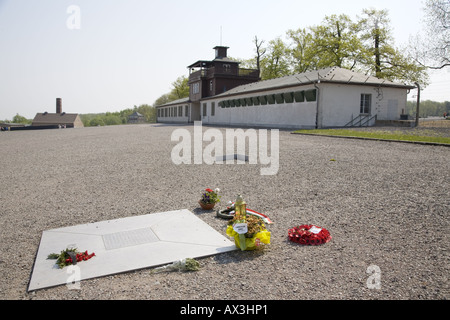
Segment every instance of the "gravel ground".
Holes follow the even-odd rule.
[[[276,176],[260,176],[260,169],[267,165],[174,165],[171,160],[171,149],[177,144],[170,141],[171,133],[178,127],[166,125],[131,125],[123,126],[55,130],[2,132],[0,138],[2,182],[0,186],[1,219],[0,268],[0,300],[147,299],[280,300],[353,299],[364,300],[419,299],[440,300],[449,298],[449,249],[450,176],[449,163],[450,149],[446,147],[297,135],[280,130],[280,167]],[[272,233],[272,243],[262,251],[248,252],[235,251],[201,259],[201,271],[188,273],[178,272],[153,274],[148,269],[83,281],[80,290],[69,290],[65,285],[27,293],[27,287],[42,232],[49,229],[178,209],[189,209],[218,231],[225,235],[226,221],[216,217],[215,213],[201,210],[197,203],[202,191],[208,188],[221,188],[222,202],[219,209],[241,192],[250,208],[269,215],[275,223],[268,228]],[[288,229],[302,224],[314,224],[327,228],[333,237],[331,243],[318,247],[302,247],[287,240]],[[367,272],[370,266],[379,266],[381,289],[368,289],[367,281],[373,275]],[[193,131],[193,126],[182,126],[186,130]]]

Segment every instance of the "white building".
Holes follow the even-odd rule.
[[[227,126],[280,128],[294,129],[299,128],[323,128],[367,125],[372,126],[378,121],[388,120],[393,121],[400,120],[400,116],[406,112],[406,104],[408,91],[416,87],[385,80],[344,69],[335,67],[263,81],[258,81],[237,86],[222,93],[200,97],[194,100],[192,93],[194,83],[191,83],[191,98],[182,99],[158,107],[158,122],[165,123],[189,123],[201,120],[203,124]],[[198,84],[195,89],[198,94]]]

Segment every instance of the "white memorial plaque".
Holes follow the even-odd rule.
[[[96,255],[89,260],[77,263],[80,281],[103,276],[169,264],[175,261],[188,258],[194,259],[237,250],[236,244],[214,229],[187,209],[167,212],[150,214],[75,226],[49,230],[43,232],[30,279],[28,291],[66,284],[68,280],[67,268],[59,269],[55,264],[55,260],[50,260],[46,257],[52,253],[58,253],[70,246],[77,248],[81,252],[86,250]]]
[[[125,231],[104,235],[102,236],[105,246],[106,250],[110,250],[132,246],[155,242],[159,241],[158,237],[155,234],[150,228],[144,228],[142,229]]]

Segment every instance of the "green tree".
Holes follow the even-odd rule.
[[[90,119],[88,123],[85,124],[85,126],[105,126],[105,124],[103,120],[100,116],[96,116],[95,118]]]
[[[172,83],[172,87],[173,87],[168,97],[172,100],[171,101],[189,97],[190,90],[189,92],[188,78],[186,76],[182,76],[176,79],[176,81]]]
[[[176,79],[172,84],[172,90],[168,93],[166,93],[160,96],[153,104],[154,107],[166,104],[176,100],[189,97],[190,92],[190,88],[188,82],[189,79],[185,76],[182,76]]]
[[[118,113],[112,113],[108,112],[103,116],[103,120],[106,126],[107,125],[117,125],[122,124],[122,121]]]
[[[295,73],[300,73],[335,66],[370,74],[383,79],[399,82],[413,83],[418,82],[424,87],[428,84],[428,75],[425,68],[406,55],[399,49],[395,47],[393,37],[391,36],[390,23],[387,10],[365,9],[361,18],[353,22],[351,18],[346,14],[326,16],[320,25],[296,30],[288,30],[286,34],[288,42],[283,42],[280,38],[270,41],[267,48],[258,47],[263,42],[257,43],[257,49],[264,49],[265,56],[261,61],[261,79],[270,79]],[[256,67],[256,57],[245,62],[246,66]]]
[[[288,75],[292,73],[290,68],[289,59],[288,48],[284,42],[279,38],[274,39],[276,40],[271,40],[265,52],[265,56],[260,62],[261,71],[260,74],[262,80],[272,79]]]
[[[153,105],[156,107],[162,105],[169,103],[171,101],[172,101],[169,94],[167,93],[161,96],[156,100],[155,101]]]
[[[363,45],[358,35],[358,28],[357,24],[353,23],[349,16],[342,14],[336,15],[326,16],[322,24],[310,28],[312,35],[311,48],[312,52],[308,55],[311,60],[313,65],[318,69],[334,66],[350,69],[353,69],[358,62],[361,61],[365,54]]]
[[[32,121],[27,119],[24,117],[18,114],[17,114],[13,117],[12,122],[12,123],[29,124],[31,124]]]
[[[154,107],[147,104],[143,104],[138,107],[135,106],[135,110],[141,114],[145,117],[145,121],[149,123],[155,123],[156,121],[156,110]]]
[[[121,119],[122,124],[127,124],[128,122],[128,117],[135,112],[136,106],[133,109],[129,108],[124,109],[120,111],[119,110],[119,115]]]
[[[450,111],[450,101],[442,102],[438,102],[429,100],[425,100],[420,102],[420,117],[426,118],[427,117],[437,116],[442,117],[445,111],[448,114]],[[415,101],[407,101],[407,108],[406,113],[414,117],[416,113],[416,108],[417,106]]]
[[[419,82],[424,88],[428,83],[428,75],[425,68],[406,55],[402,54],[399,49],[395,48],[394,42],[390,28],[390,21],[387,10],[363,9],[363,16],[359,20],[357,24],[360,29],[360,37],[364,44],[365,48],[365,54],[362,54],[360,62],[363,70],[379,78],[394,81],[414,83]]]
[[[84,114],[80,115],[82,121],[85,127],[94,126],[103,126],[127,124],[128,122],[129,116],[135,112],[139,112],[141,114],[145,117],[145,121],[149,123],[156,122],[156,110],[154,107],[147,104],[142,104],[144,105],[136,106],[136,105],[132,108],[127,108],[117,112],[109,112],[97,114]]]
[[[313,70],[316,66],[317,63],[315,62],[313,50],[313,35],[306,28],[302,28],[297,30],[288,30],[287,35],[288,38],[291,42],[288,52],[293,74],[294,73],[302,73]]]

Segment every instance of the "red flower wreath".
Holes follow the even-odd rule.
[[[312,225],[301,225],[293,228],[288,231],[289,240],[293,242],[298,243],[302,245],[307,245],[311,246],[320,245],[324,244],[330,241],[332,238],[328,230]],[[316,231],[318,229],[322,229],[318,233],[309,231],[314,227]]]

